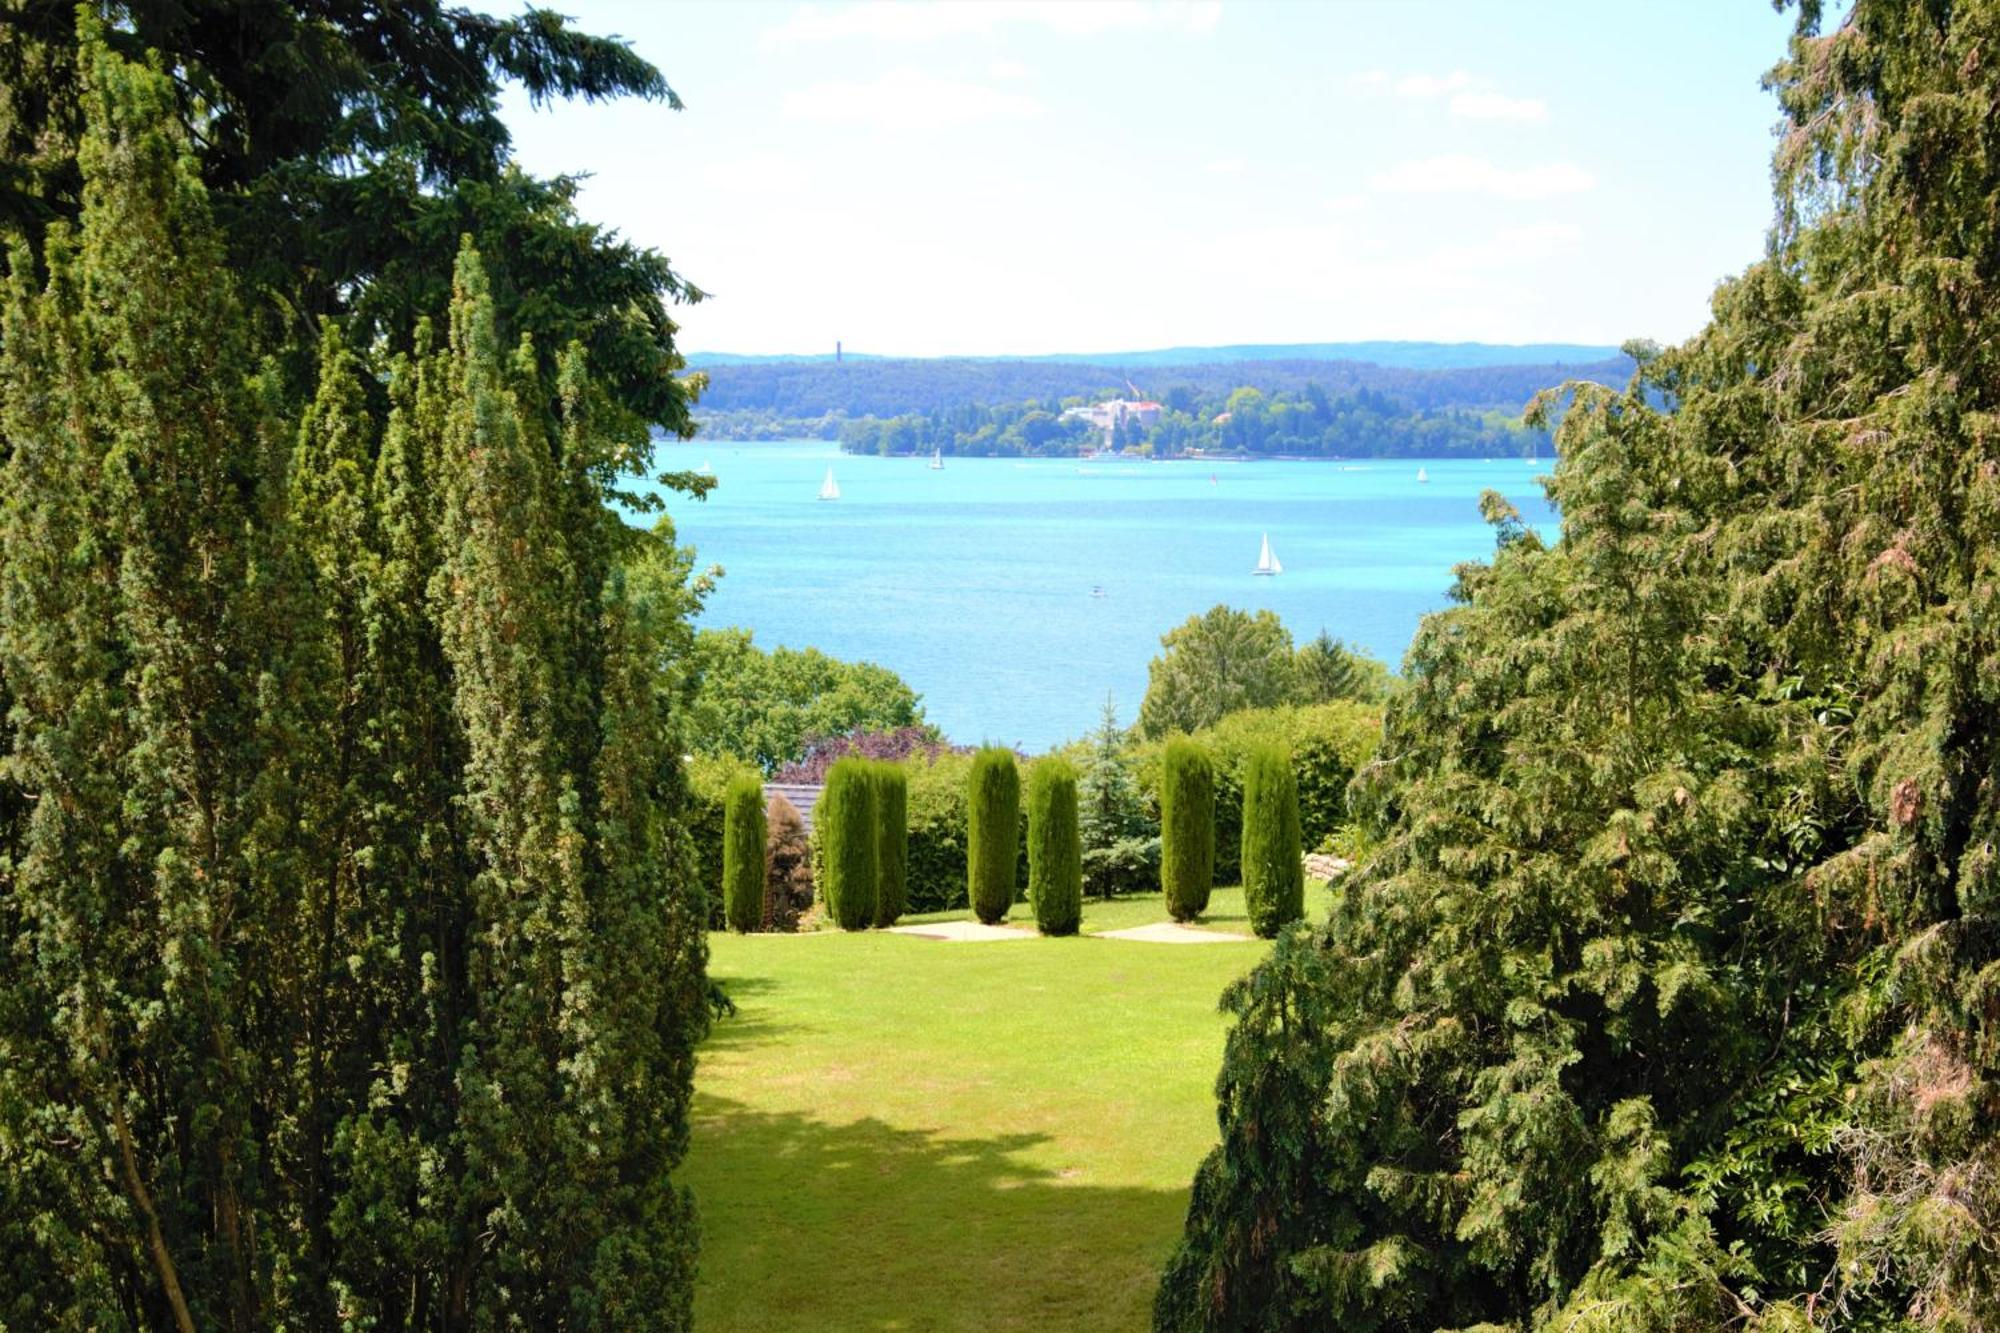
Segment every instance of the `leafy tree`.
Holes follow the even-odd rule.
[[[1283,927],[1303,916],[1303,866],[1297,786],[1288,755],[1268,743],[1252,750],[1246,758],[1243,772],[1241,878],[1248,916],[1256,935],[1274,938]]]
[[[1460,571],[1456,608],[1425,623],[1378,760],[1355,787],[1379,839],[1320,930],[1290,933],[1225,1000],[1236,1019],[1218,1085],[1223,1141],[1204,1164],[1155,1309],[1160,1328],[1981,1328],[2000,1314],[1994,1103],[1995,864],[2000,486],[1990,428],[2000,389],[1987,346],[2000,166],[1989,147],[1996,7],[1860,0],[1830,32],[1810,3],[1773,81],[1786,117],[1777,157],[1778,215],[1768,258],[1716,290],[1711,324],[1682,347],[1651,353],[1622,393],[1582,386],[1565,398],[1551,497],[1565,517],[1559,540],[1547,546],[1494,496],[1495,555]]]
[[[733,931],[746,932],[758,929],[765,913],[766,847],[766,812],[761,780],[744,774],[731,783],[726,795],[723,840],[723,894],[727,924]]]
[[[1082,866],[1077,807],[1077,777],[1074,767],[1060,756],[1050,755],[1036,762],[1030,769],[1027,796],[1029,900],[1041,934],[1055,936],[1075,934],[1080,926],[1082,895]]]
[[[979,921],[991,925],[1003,920],[1014,900],[1020,841],[1020,783],[1013,751],[1000,747],[986,747],[974,755],[967,779],[967,831],[968,899]]]
[[[877,825],[877,893],[873,923],[879,927],[892,927],[908,907],[907,877],[909,856],[908,777],[906,770],[898,763],[876,760],[872,764],[876,787],[874,796]]]
[[[766,653],[755,646],[747,629],[703,630],[696,635],[693,669],[698,680],[693,705],[701,752],[744,758],[770,773],[804,758],[815,739],[924,726],[918,695],[894,673],[873,663],[840,661],[813,649],[795,650],[781,647]]]
[[[799,918],[812,901],[813,891],[810,842],[799,812],[784,796],[773,794],[767,808],[768,841],[766,855],[765,893],[761,928],[767,931],[790,932],[796,930]]]
[[[1161,805],[1161,884],[1170,916],[1176,921],[1194,920],[1206,909],[1213,880],[1215,836],[1214,825],[1214,772],[1211,757],[1200,745],[1184,737],[1170,738],[1162,753]]]
[[[842,930],[863,930],[873,924],[878,902],[878,856],[879,835],[873,762],[858,757],[839,760],[829,772],[815,815],[814,834],[822,842],[818,883],[829,915]]]
[[[1292,638],[1274,612],[1263,610],[1251,613],[1219,605],[1168,632],[1160,641],[1164,651],[1150,663],[1147,691],[1140,709],[1140,729],[1150,738],[1195,731],[1241,709],[1270,707],[1291,701],[1296,688]]]
[[[12,962],[0,975],[0,1248],[10,1268],[0,1319],[75,1327],[423,1326],[686,1327],[693,1287],[693,1205],[672,1174],[685,1147],[693,1049],[706,1024],[703,925],[689,842],[676,673],[693,599],[670,547],[626,526],[606,502],[634,468],[615,402],[581,351],[510,350],[476,250],[460,255],[447,347],[420,325],[395,356],[328,326],[305,345],[274,341],[229,259],[232,234],[182,123],[184,85],[110,48],[130,41],[80,18],[76,217],[9,240],[0,317],[0,676],[10,718],[0,779],[0,921]],[[288,390],[288,359],[311,368],[302,396]]]
[[[1386,696],[1389,681],[1387,668],[1374,658],[1350,648],[1323,629],[1315,638],[1297,649],[1294,658],[1295,702],[1311,705],[1346,699],[1369,701]]]

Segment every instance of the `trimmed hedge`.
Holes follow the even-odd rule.
[[[908,824],[909,775],[899,763],[878,760],[872,765],[877,833],[876,875],[877,892],[873,920],[877,927],[893,926],[907,908]]]
[[[902,765],[909,778],[907,913],[926,913],[968,907],[967,796],[973,755],[944,753],[931,760],[912,759]],[[1025,820],[1023,824],[1015,900],[1020,901],[1026,894]]]
[[[761,780],[745,773],[731,780],[724,795],[724,810],[722,895],[727,925],[732,930],[746,934],[762,925],[766,850],[766,813]]]
[[[1004,919],[1014,899],[1020,846],[1020,781],[1013,751],[998,747],[986,747],[973,756],[967,788],[968,899],[979,921],[993,925]]]
[[[703,913],[709,929],[726,929],[724,885],[725,797],[730,785],[742,776],[759,777],[756,770],[737,760],[711,756],[696,756],[685,764],[688,793],[685,821],[692,843],[696,876],[705,898]]]
[[[871,761],[848,757],[833,764],[815,812],[815,835],[821,846],[821,877],[818,884],[829,916],[843,930],[860,930],[872,925],[876,906],[878,833],[875,814],[876,783]]]
[[[1175,921],[1190,921],[1205,911],[1214,879],[1215,845],[1215,790],[1214,765],[1207,751],[1192,740],[1179,736],[1169,739],[1162,752],[1160,795],[1162,830],[1161,884],[1168,912]]]
[[[1246,755],[1243,770],[1241,880],[1251,927],[1259,937],[1274,938],[1285,925],[1301,919],[1304,909],[1304,879],[1297,784],[1289,758],[1276,744],[1259,744]]]
[[[1302,842],[1314,847],[1349,821],[1345,792],[1354,774],[1373,756],[1381,735],[1381,707],[1372,704],[1340,701],[1321,705],[1245,711],[1228,716],[1194,736],[1216,760],[1216,873],[1225,884],[1241,860],[1242,773],[1245,756],[1259,744],[1275,744],[1290,753],[1299,798]],[[1133,750],[1134,772],[1143,798],[1155,815],[1159,808],[1162,743],[1144,743]]]
[[[1067,760],[1053,755],[1036,762],[1030,770],[1027,801],[1029,898],[1040,933],[1055,936],[1076,934],[1080,925],[1082,901],[1082,868],[1076,769]]]

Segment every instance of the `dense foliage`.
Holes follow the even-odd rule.
[[[779,932],[796,931],[800,917],[810,907],[814,894],[810,842],[801,816],[795,806],[781,794],[771,795],[766,809],[767,835],[764,902],[760,930]]]
[[[916,914],[969,907],[968,808],[969,780],[975,751],[945,751],[930,759],[914,758],[903,763],[909,782],[907,910]],[[1025,824],[1016,860],[1015,900],[1025,892]]]
[[[870,759],[897,761],[919,758],[933,761],[946,754],[971,755],[975,747],[953,745],[941,737],[935,728],[926,725],[899,727],[888,731],[865,730],[839,735],[810,735],[805,738],[803,756],[778,768],[772,779],[785,783],[823,783],[827,771],[841,758],[852,755]]]
[[[1159,841],[1156,829],[1149,825],[1126,753],[1127,738],[1117,722],[1114,700],[1107,696],[1099,726],[1088,739],[1079,786],[1079,814],[1082,872],[1086,891],[1100,897],[1152,891],[1158,884]]]
[[[766,809],[761,780],[746,774],[732,780],[724,796],[723,861],[723,902],[727,927],[740,933],[760,929],[765,915],[765,891],[767,840]]]
[[[1379,700],[1389,694],[1392,680],[1384,665],[1323,632],[1302,648],[1295,648],[1292,636],[1274,612],[1267,609],[1252,613],[1221,605],[1190,618],[1161,637],[1162,653],[1149,663],[1147,691],[1141,705],[1139,729],[1153,739],[1203,729],[1235,712],[1291,704],[1316,704],[1338,699]]]
[[[0,320],[0,679],[7,715],[0,803],[0,1321],[23,1327],[686,1327],[694,1262],[693,1204],[672,1174],[685,1148],[693,1048],[706,1023],[702,903],[684,830],[680,677],[693,603],[672,543],[624,524],[608,502],[648,459],[632,411],[672,413],[664,312],[627,322],[654,350],[641,386],[582,322],[551,342],[531,340],[470,243],[428,275],[449,331],[397,325],[390,340],[260,320],[275,288],[303,311],[363,295],[356,277],[285,266],[304,233],[269,220],[256,237],[275,271],[242,262],[243,218],[290,141],[265,101],[209,62],[124,59],[181,18],[213,38],[209,6],[149,8],[112,33],[70,7],[27,5],[0,22],[8,215],[30,223],[8,243]],[[457,47],[438,54],[471,111],[491,97],[489,59]],[[320,78],[303,78],[286,111],[363,132]],[[326,22],[258,69],[342,52],[345,29]],[[296,10],[233,6],[231,51],[262,50],[261,24]],[[495,40],[551,52],[560,23],[530,17],[535,32]],[[287,188],[311,192],[332,179],[289,171]]]
[[[731,422],[739,413],[819,428],[807,434],[830,439],[844,419],[914,417],[947,429],[954,413],[975,413],[974,404],[1039,404],[1042,410],[1058,410],[1065,401],[1090,401],[1113,396],[1149,396],[1190,415],[1197,406],[1221,403],[1245,385],[1272,396],[1298,397],[1315,385],[1323,395],[1343,399],[1369,394],[1412,410],[1499,410],[1514,415],[1538,391],[1581,377],[1617,385],[1629,375],[1632,364],[1623,358],[1574,364],[1540,363],[1429,368],[1387,365],[1370,358],[1394,359],[1394,348],[1360,349],[1351,359],[1259,358],[1149,367],[980,358],[803,360],[732,364],[709,358],[701,362],[709,384],[702,397],[705,434],[712,419],[732,438],[786,438],[738,434]]]
[[[877,899],[877,860],[879,836],[875,805],[877,789],[872,761],[850,757],[837,762],[827,774],[825,786],[815,811],[814,836],[820,843],[818,884],[828,915],[843,930],[858,930],[873,925]]]
[[[1080,927],[1082,904],[1082,867],[1077,798],[1077,775],[1073,765],[1059,755],[1049,755],[1037,761],[1030,769],[1027,792],[1029,902],[1039,930],[1044,936],[1074,935]]]
[[[1000,747],[985,747],[974,756],[967,775],[967,889],[969,904],[980,922],[993,925],[1004,919],[1015,898],[1020,840],[1020,782],[1014,752]]]
[[[1298,794],[1290,756],[1276,745],[1263,742],[1250,751],[1244,761],[1242,775],[1240,880],[1251,927],[1257,935],[1273,939],[1285,925],[1301,919],[1304,901],[1304,880]]]
[[[874,785],[874,806],[877,825],[875,926],[891,927],[907,909],[908,836],[908,772],[898,763],[872,760],[871,769]]]
[[[747,629],[729,628],[699,631],[690,669],[698,682],[692,706],[692,729],[699,753],[740,757],[770,774],[805,759],[814,747],[855,732],[881,732],[915,728],[934,741],[935,733],[923,725],[923,713],[917,694],[895,673],[874,663],[841,661],[811,648],[759,650]]]
[[[1161,1282],[1160,1328],[1992,1328],[2000,1318],[2000,1003],[2000,361],[2000,154],[1993,149],[2000,5],[1861,0],[1831,32],[1810,2],[1774,81],[1786,118],[1778,155],[1779,212],[1768,258],[1715,292],[1712,323],[1686,345],[1646,359],[1625,392],[1578,389],[1560,428],[1562,459],[1549,490],[1565,521],[1552,545],[1494,496],[1495,556],[1460,571],[1457,608],[1428,621],[1411,651],[1408,692],[1392,704],[1382,755],[1355,787],[1379,841],[1320,930],[1290,933],[1226,1001],[1236,1020],[1219,1081],[1222,1142],[1197,1174],[1183,1243]]]
[[[1206,749],[1185,737],[1170,738],[1162,751],[1159,796],[1161,831],[1161,884],[1169,914],[1175,921],[1193,920],[1205,910],[1213,883],[1215,863],[1214,811],[1214,765]]]

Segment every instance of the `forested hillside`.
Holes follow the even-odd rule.
[[[1809,1],[1773,80],[1783,112],[1770,256],[1717,289],[1706,329],[1642,365],[1623,390],[1569,387],[1551,496],[1565,517],[1560,533],[1530,532],[1500,497],[1488,496],[1495,554],[1458,572],[1456,608],[1428,620],[1412,648],[1379,754],[1350,792],[1374,844],[1323,926],[1289,936],[1225,1001],[1236,1019],[1218,1084],[1221,1142],[1196,1177],[1183,1241],[1158,1290],[1160,1329],[1993,1329],[2000,1324],[2000,564],[2000,158],[1992,109],[2000,97],[2000,4],[1860,0],[1842,18]]]

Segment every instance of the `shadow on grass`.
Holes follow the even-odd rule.
[[[734,1014],[715,1018],[702,1048],[708,1050],[740,1049],[811,1032],[811,1026],[792,1019],[778,1022],[779,1008],[767,1002],[770,996],[782,988],[782,983],[769,977],[741,975],[719,975],[714,978],[738,1009]]]
[[[1090,1161],[1048,1163],[1049,1136],[1022,1132],[969,1137],[892,1126],[874,1118],[832,1125],[798,1112],[773,1113],[713,1095],[696,1095],[694,1144],[683,1176],[696,1190],[702,1212],[703,1256],[697,1303],[697,1326],[713,1329],[1126,1329],[1145,1326],[1158,1271],[1180,1230],[1185,1191],[1092,1185]]]

